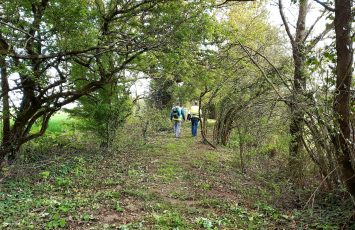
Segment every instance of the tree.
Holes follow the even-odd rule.
[[[293,37],[291,33],[287,22],[283,12],[282,4],[282,0],[279,0],[279,7],[281,16],[289,38],[291,43],[294,63],[294,72],[292,88],[292,93],[290,101],[290,111],[291,113],[290,130],[291,139],[289,148],[290,156],[290,165],[296,177],[300,177],[300,173],[302,170],[298,160],[299,156],[300,149],[302,146],[302,140],[304,121],[304,111],[300,108],[299,104],[302,100],[303,92],[306,88],[306,72],[305,65],[306,55],[305,51],[306,27],[306,17],[308,9],[308,0],[302,0],[298,2],[299,10],[296,28],[296,32]]]
[[[319,111],[313,114],[307,116],[311,117],[314,115],[318,118],[318,123],[307,124],[307,126],[314,135],[319,135],[318,126],[320,125],[324,126],[327,132],[327,137],[333,145],[331,148],[337,160],[341,172],[342,180],[346,185],[351,195],[355,196],[355,181],[354,158],[355,154],[354,145],[355,139],[351,122],[351,89],[352,85],[353,57],[352,40],[351,29],[353,17],[352,10],[352,0],[336,0],[333,7],[333,5],[316,0],[315,1],[324,7],[329,12],[335,12],[334,18],[332,24],[335,30],[335,59],[331,53],[325,52],[324,57],[336,60],[335,73],[335,89],[333,92],[333,120],[328,122],[320,117]],[[315,142],[316,146],[322,146],[326,151],[330,151],[322,142]],[[327,154],[327,158],[331,158],[333,154]],[[315,100],[311,103],[316,106]],[[335,167],[331,172],[337,171]],[[322,33],[325,34],[327,30]],[[327,159],[331,161],[332,159]]]
[[[72,109],[65,110],[75,117],[81,118],[83,124],[82,125],[83,130],[91,131],[98,137],[101,142],[100,146],[106,148],[111,147],[116,136],[116,132],[119,127],[122,126],[126,119],[132,113],[132,101],[129,95],[129,91],[124,84],[116,85],[118,84],[108,84],[89,96],[84,96],[77,100],[78,106]]]
[[[336,155],[341,169],[343,180],[352,196],[355,196],[355,168],[353,160],[355,155],[354,142],[355,144],[355,136],[352,129],[350,117],[351,111],[351,94],[353,63],[352,34],[351,36],[353,18],[352,7],[352,0],[335,0],[335,15],[334,22],[336,37],[336,52],[337,56],[336,71],[336,84],[333,110],[335,122],[336,130],[333,135],[333,141],[337,150]]]
[[[154,108],[160,109],[161,110],[170,108],[173,103],[173,90],[175,85],[175,81],[162,77],[158,78],[153,78],[150,83],[150,101]]]
[[[134,70],[136,65],[134,61],[144,54],[153,51],[165,51],[174,50],[179,44],[180,38],[186,36],[186,30],[193,30],[193,24],[188,22],[198,20],[207,16],[203,10],[209,3],[178,1],[174,2],[145,0],[141,1],[121,1],[58,0],[54,1],[44,0],[16,0],[4,2],[1,6],[0,22],[4,28],[1,32],[2,73],[6,69],[13,77],[14,86],[6,90],[6,74],[3,74],[2,89],[3,105],[10,104],[12,93],[17,100],[12,103],[10,111],[13,123],[10,127],[3,126],[4,137],[0,147],[0,162],[4,161],[5,157],[13,158],[23,144],[44,134],[47,128],[50,117],[65,105],[74,101],[99,89],[105,85],[124,78],[124,70]],[[32,125],[40,121],[41,127],[38,132],[32,132]],[[81,66],[82,74],[72,74],[73,66]],[[4,116],[5,123],[9,124],[10,116]]]
[[[302,164],[300,160],[300,151],[303,145],[303,136],[305,121],[305,114],[308,108],[305,102],[310,100],[309,95],[307,95],[307,81],[308,75],[306,65],[307,57],[307,53],[311,52],[315,45],[330,31],[331,27],[327,27],[323,32],[311,40],[309,38],[312,31],[320,19],[325,13],[323,12],[314,22],[310,28],[306,28],[306,19],[309,9],[309,4],[308,0],[301,0],[297,2],[298,6],[298,16],[294,35],[292,35],[287,19],[284,14],[282,0],[279,0],[279,11],[287,34],[291,44],[294,69],[293,74],[291,94],[288,104],[291,116],[289,129],[291,138],[289,146],[290,159],[289,164],[292,171],[291,174],[295,175],[296,179],[301,178],[302,170]]]

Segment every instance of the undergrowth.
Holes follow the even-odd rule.
[[[140,133],[134,132],[133,126],[128,126],[118,133],[118,140],[113,149],[103,150],[95,145],[87,135],[77,133],[73,136],[49,135],[23,150],[30,151],[31,158],[24,158],[15,165],[3,168],[0,191],[0,229],[58,229],[62,228],[79,229],[340,229],[350,229],[354,227],[353,216],[353,205],[344,191],[337,191],[324,193],[319,192],[307,203],[317,185],[297,190],[281,173],[284,168],[277,159],[259,158],[260,162],[248,163],[246,174],[241,174],[237,164],[239,160],[233,149],[219,147],[216,151],[189,137],[186,123],[182,138],[176,140],[170,132],[158,133],[147,140],[141,140]]]

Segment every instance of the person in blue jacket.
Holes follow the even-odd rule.
[[[170,115],[170,120],[174,122],[174,129],[175,137],[178,138],[180,137],[181,131],[181,125],[182,121],[185,121],[185,117],[184,110],[181,108],[180,103],[177,103],[172,109]]]

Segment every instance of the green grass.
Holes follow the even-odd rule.
[[[70,129],[75,129],[75,125],[79,122],[73,118],[69,117],[69,114],[59,111],[61,112],[56,113],[53,117],[51,117],[49,121],[47,131],[46,129],[46,134],[60,134],[65,132],[69,130]],[[37,132],[42,127],[38,124],[35,124],[32,128],[32,132]]]
[[[66,126],[74,121],[74,119],[70,118],[68,114],[63,112],[58,112],[60,113],[56,113],[50,120],[48,126],[47,132],[56,133],[62,133],[64,130],[65,132],[65,126]]]
[[[56,113],[50,118],[48,125],[45,135],[55,135],[62,134],[71,130],[75,130],[75,128],[79,122],[79,121],[68,116],[70,115],[64,112],[60,111]],[[36,123],[35,123],[31,129],[31,133],[35,133],[39,131],[41,129],[41,125],[40,124],[41,120],[40,120]],[[0,121],[0,131],[2,128],[2,124]],[[1,136],[1,132],[0,132],[0,138]],[[11,121],[12,125],[13,121]]]
[[[183,169],[177,165],[177,164],[172,161],[170,161],[160,166],[160,167],[157,172],[157,175],[163,179],[163,181],[168,182],[172,182],[182,175]]]
[[[351,208],[342,210],[336,209],[309,213],[305,210],[281,210],[273,204],[285,191],[283,186],[286,182],[271,181],[265,184],[265,176],[276,172],[262,171],[246,176],[238,173],[239,169],[234,167],[235,153],[227,149],[212,150],[190,137],[189,126],[185,123],[182,138],[178,139],[174,138],[172,133],[154,136],[145,144],[134,138],[135,133],[126,133],[121,140],[125,144],[117,144],[123,148],[103,153],[98,149],[76,143],[78,151],[58,156],[50,155],[55,148],[47,149],[47,158],[21,168],[16,172],[16,167],[6,169],[9,176],[1,182],[0,193],[0,229],[170,229],[287,229],[307,227],[327,229],[334,229],[352,212]],[[68,121],[67,116],[62,114],[53,118],[51,125],[51,133],[60,132]],[[39,149],[40,145],[34,146]]]

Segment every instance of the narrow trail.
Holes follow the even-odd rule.
[[[218,148],[214,150],[201,143],[199,138],[192,138],[185,124],[182,137],[176,140],[171,133],[163,133],[150,139],[144,144],[140,144],[131,136],[126,146],[122,150],[109,153],[101,153],[96,150],[69,158],[57,158],[55,163],[42,167],[35,167],[37,171],[23,172],[8,179],[0,190],[1,197],[4,202],[0,204],[0,229],[53,229],[57,228],[74,229],[293,229],[297,227],[289,214],[276,209],[266,203],[275,198],[276,194],[271,186],[268,190],[263,178],[259,180],[240,173],[235,154],[231,149]]]
[[[143,147],[135,151],[122,154],[121,159],[117,159],[124,170],[119,185],[115,190],[120,193],[120,206],[122,206],[122,213],[109,207],[100,209],[95,215],[97,221],[93,224],[93,228],[107,224],[115,226],[127,227],[127,229],[261,229],[290,228],[294,227],[292,222],[287,215],[283,215],[271,207],[261,202],[256,206],[258,201],[252,199],[253,195],[260,196],[259,186],[252,183],[249,178],[242,175],[236,165],[233,151],[221,148],[214,150],[200,142],[200,138],[192,138],[187,130],[184,130],[182,137],[177,139],[171,134],[163,134],[152,139]]]

